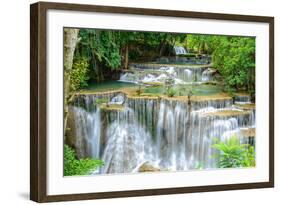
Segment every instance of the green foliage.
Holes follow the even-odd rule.
[[[255,87],[255,39],[250,37],[230,37],[226,36],[204,35],[189,34],[187,37],[188,46],[199,53],[206,53],[212,55],[212,61],[213,65],[219,72],[222,76],[225,82],[227,90],[233,93],[233,89],[237,90],[244,89],[248,90],[250,93],[254,93]]]
[[[137,90],[136,89],[136,94],[139,96],[144,92],[142,88],[140,82]]]
[[[168,97],[172,97],[175,96],[176,92],[177,92],[173,87],[173,85],[175,81],[172,77],[168,77],[170,78],[165,79],[166,94]]]
[[[76,60],[74,63],[70,72],[70,87],[72,91],[75,91],[85,87],[88,85],[87,82],[89,79],[88,73],[89,71],[88,69],[89,65],[86,59],[84,58]]]
[[[204,168],[204,163],[202,162],[198,162],[196,163],[194,168],[199,170],[203,170]]]
[[[77,45],[75,51],[75,58],[85,58],[88,60],[91,80],[100,81],[104,80],[104,74],[112,70],[116,70],[121,66],[120,43],[120,35],[118,31],[107,31],[91,29],[80,29],[79,34],[79,38],[80,40]]]
[[[214,156],[218,159],[218,167],[222,168],[226,168],[247,167],[254,167],[255,165],[255,152],[253,147],[247,144],[240,144],[240,142],[237,136],[232,136],[232,137],[225,141],[225,142],[217,140],[216,139],[216,144],[212,145],[212,148],[216,149],[220,151],[220,154]]]
[[[91,172],[104,165],[103,161],[94,159],[90,159],[86,158],[87,159],[82,159],[78,160],[76,157],[75,151],[68,146],[66,145],[64,145],[64,176],[84,175],[90,174]]]
[[[167,92],[166,93],[168,97],[174,97],[176,93],[176,90],[171,87],[168,87]]]
[[[187,43],[189,48],[195,51],[200,54],[210,54],[216,49],[217,39],[222,37],[208,35],[192,34],[188,34],[187,37]]]
[[[108,99],[106,98],[98,98],[95,100],[95,104],[99,105],[104,103],[108,103]]]
[[[93,63],[97,63],[94,61],[97,61],[107,67],[111,69],[115,69],[119,67],[121,64],[121,57],[119,51],[120,47],[120,43],[118,42],[119,38],[119,32],[110,31],[106,31],[90,29],[81,29],[79,35],[81,39],[79,46],[80,46],[80,52],[79,54],[79,49],[77,54],[81,56],[87,56],[87,58],[91,59]]]
[[[128,68],[128,63],[132,60],[136,61],[140,59],[145,59],[149,58],[151,60],[156,57],[164,55],[166,49],[172,47],[175,43],[184,41],[186,34],[177,34],[153,32],[137,32],[104,30],[88,29],[80,29],[79,34],[79,41],[75,50],[75,58],[85,58],[88,60],[91,79],[98,81],[103,81],[105,77],[110,77],[111,71],[120,69],[121,68]]]
[[[193,58],[201,54],[207,54],[212,55],[212,61],[213,65],[222,76],[227,89],[226,91],[233,92],[237,90],[248,90],[254,99],[255,87],[255,39],[250,37],[237,37],[210,35],[188,34],[163,33],[155,32],[142,32],[120,31],[101,30],[91,29],[80,29],[79,34],[79,41],[75,50],[75,62],[80,59],[84,59],[83,61],[88,63],[87,66],[78,65],[74,65],[74,67],[88,68],[87,76],[91,79],[77,79],[73,84],[73,91],[85,86],[88,80],[98,81],[102,81],[106,79],[110,79],[113,71],[124,68],[128,69],[128,63],[138,61],[153,61],[158,57],[172,54],[170,49],[177,44],[186,47],[195,52],[184,55],[187,57]],[[79,76],[83,76],[85,70],[78,69],[73,75]]]
[[[250,91],[255,89],[255,38],[237,37],[233,37],[229,38],[225,37],[220,39],[216,49],[213,54],[213,65],[217,68],[224,78],[226,85],[230,88],[234,88],[238,89],[245,88]]]

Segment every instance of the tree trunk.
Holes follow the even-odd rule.
[[[78,41],[78,37],[79,29],[71,29],[65,28],[64,31],[64,65],[65,83],[65,97],[68,97],[69,93],[69,72],[71,71],[73,62],[73,58],[76,45]]]
[[[167,35],[166,34],[164,38],[160,43],[159,56],[160,58],[163,54],[164,50],[166,47]]]
[[[128,69],[129,57],[129,46],[127,43],[125,50],[125,59],[124,68],[127,69]]]
[[[65,28],[64,31],[64,78],[64,114],[65,112],[64,119],[64,134],[66,130],[67,119],[68,111],[67,103],[68,105],[68,100],[70,96],[70,75],[69,75],[72,68],[73,60],[74,53],[76,45],[78,41],[78,37],[79,29],[71,29]]]
[[[163,55],[163,53],[166,47],[166,43],[164,42],[165,43],[161,43],[161,45],[159,53],[159,57],[162,57]]]

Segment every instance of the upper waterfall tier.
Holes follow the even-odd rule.
[[[163,83],[169,78],[173,79],[176,85],[177,84],[199,83],[212,81],[218,79],[218,74],[216,70],[210,68],[211,64],[205,65],[190,65],[186,64],[182,65],[172,64],[156,64],[150,63],[152,64],[130,64],[130,70],[124,71],[119,80],[124,82],[141,83]]]

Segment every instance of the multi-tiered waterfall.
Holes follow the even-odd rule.
[[[210,96],[204,97],[200,96],[184,97],[185,96],[171,98],[165,97],[135,97],[119,91],[90,94],[79,94],[74,97],[73,106],[68,110],[72,114],[75,127],[74,133],[75,137],[72,141],[74,147],[75,147],[79,157],[89,157],[102,159],[106,165],[100,169],[98,173],[126,173],[137,172],[144,163],[161,170],[188,170],[195,169],[201,166],[206,169],[216,167],[216,160],[213,156],[217,151],[211,146],[215,137],[221,140],[226,139],[235,134],[240,138],[241,142],[252,142],[253,136],[249,130],[254,129],[255,125],[255,112],[254,105],[250,103],[247,95],[241,95],[234,98],[227,96]]]
[[[159,83],[163,83],[165,79],[169,77],[174,79],[176,84],[187,84],[202,83],[214,80],[214,76],[217,71],[209,67],[209,65],[201,65],[191,66],[187,65],[167,66],[159,64],[133,64],[129,72],[125,72],[121,75],[120,80],[124,82],[141,83],[153,83],[157,82]]]

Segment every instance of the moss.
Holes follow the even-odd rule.
[[[184,102],[188,101],[188,97],[186,96],[175,96],[171,97],[165,96],[161,96],[161,99],[171,100],[178,101],[186,101]]]
[[[125,94],[128,98],[137,99],[142,99],[140,98],[149,99],[162,99],[173,100],[184,101],[188,101],[188,96],[177,96],[169,97],[165,95],[158,93],[149,93],[145,92],[140,94],[141,95],[137,95],[136,90],[137,92],[138,88],[134,88],[130,87],[131,88],[122,88],[118,90],[113,91],[99,92],[78,93],[75,94],[75,97],[79,97],[79,95],[95,95],[93,94],[99,95],[106,94],[117,93],[115,94],[121,93]],[[230,96],[226,93],[219,93],[219,94],[203,96],[191,96],[191,101],[195,102],[199,102],[217,100],[232,100],[232,97]]]
[[[100,109],[106,111],[123,111],[124,109],[123,105],[115,104],[102,104],[101,106],[100,104]]]
[[[191,97],[191,101],[203,101],[218,100],[232,100],[232,97],[226,93],[219,93],[219,94],[204,96],[193,96]]]
[[[142,84],[153,86],[161,86],[165,84],[162,82],[145,82]]]
[[[139,96],[144,97],[160,97],[161,95],[157,93],[143,93]]]
[[[156,100],[160,98],[161,97],[153,96],[133,96],[131,95],[126,97],[129,99],[155,99]]]
[[[250,114],[250,112],[248,111],[231,110],[230,110],[220,110],[220,111],[205,113],[204,116],[217,116],[224,117],[233,116],[237,116],[241,115]]]
[[[141,172],[154,172],[161,171],[160,168],[156,167],[155,167],[147,162],[143,164],[142,164],[139,169],[138,171]]]
[[[251,103],[247,104],[235,104],[236,107],[244,110],[251,110],[255,109],[255,104],[254,103]]]

